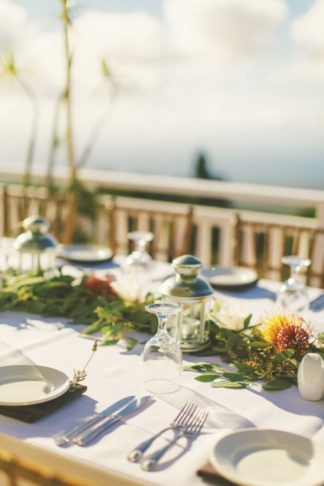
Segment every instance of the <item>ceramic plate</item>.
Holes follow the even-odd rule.
[[[216,266],[214,267],[204,268],[202,272],[203,275],[213,287],[226,288],[230,289],[247,287],[257,282],[258,277],[256,272],[252,269],[244,267],[234,267]]]
[[[324,478],[324,448],[316,444],[309,439],[292,433],[276,430],[249,429],[235,432],[220,439],[213,448],[210,458],[211,463],[221,475],[238,485],[251,486],[318,486],[323,484]]]
[[[13,365],[9,366],[0,366],[0,405],[5,406],[22,406],[36,404],[46,402],[54,399],[60,396],[67,391],[70,385],[70,381],[67,375],[57,369],[42,366],[22,365]],[[35,367],[40,372],[35,371]]]
[[[112,259],[112,251],[108,248],[102,246],[82,245],[66,245],[68,246],[63,246],[59,252],[59,256],[63,258],[72,262],[81,263],[97,263],[106,261]]]

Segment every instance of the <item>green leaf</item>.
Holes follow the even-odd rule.
[[[213,374],[204,374],[195,377],[195,380],[202,382],[209,382],[214,381],[217,377],[218,379],[219,375]]]
[[[89,326],[83,331],[82,330],[82,334],[86,334],[87,335],[92,334],[99,330],[101,326],[100,321],[96,321]]]
[[[222,373],[228,370],[219,365],[215,363],[216,364],[205,362],[199,362],[201,363],[196,363],[192,365],[187,365],[184,367],[185,371],[194,371],[201,372],[201,373],[214,371],[216,373]]]
[[[273,362],[278,364],[282,364],[285,360],[289,359],[295,354],[295,350],[291,349],[288,349],[280,352],[274,357]]]
[[[136,345],[137,344],[137,340],[133,338],[129,337],[127,339],[127,350],[129,351],[133,349]]]
[[[254,368],[243,363],[235,362],[233,364],[238,370],[239,371],[243,372],[245,375],[249,375],[254,377],[255,376],[255,372]]]
[[[224,353],[226,351],[218,346],[216,346],[210,345],[208,348],[198,351],[193,352],[189,353],[195,356],[203,357],[214,356],[218,354]]]
[[[247,375],[244,373],[236,372],[230,373],[232,372],[225,372],[227,373],[223,373],[223,377],[228,379],[228,380],[232,382],[243,381],[247,378]]]
[[[318,354],[324,359],[324,348],[317,348],[317,349],[313,351]]]
[[[103,346],[113,345],[118,343],[119,339],[112,339],[108,337],[105,337],[101,342],[100,344]]]
[[[106,60],[106,59],[103,58],[101,61],[101,67],[102,73],[105,78],[110,79],[112,76],[112,74],[109,66]]]
[[[207,324],[208,324],[209,330],[211,332],[215,334],[219,331],[220,328],[219,327],[215,322],[210,320]]]
[[[254,349],[260,349],[267,348],[272,345],[269,343],[261,341],[253,341],[251,342],[250,343],[250,347]]]
[[[239,342],[241,338],[239,334],[240,333],[234,332],[233,331],[228,334],[227,341],[228,346],[233,349]]]
[[[244,326],[244,330],[246,330],[249,326],[252,316],[252,314],[249,314],[245,319],[243,325]]]
[[[213,368],[213,364],[206,362],[201,362],[193,364],[187,365],[186,364],[185,368],[188,372],[190,370],[197,371],[211,371]]]
[[[263,390],[268,391],[273,391],[282,390],[290,388],[293,384],[291,380],[282,378],[276,378],[262,385]]]
[[[233,382],[229,380],[219,380],[221,381],[216,381],[210,385],[214,388],[220,388],[239,389],[243,389],[247,387],[249,383],[245,382]]]

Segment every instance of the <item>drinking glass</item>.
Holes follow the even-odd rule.
[[[146,389],[152,393],[171,393],[175,391],[179,388],[179,382],[182,366],[182,353],[180,347],[180,343],[170,336],[167,330],[167,322],[169,318],[179,312],[180,308],[178,305],[159,302],[155,302],[146,306],[147,311],[156,315],[158,320],[158,328],[157,332],[146,344],[142,354],[144,365],[144,381]]]
[[[300,272],[310,265],[310,259],[304,258],[297,256],[284,256],[281,260],[283,264],[290,266],[290,277],[286,281],[282,283],[277,299],[277,304],[280,306],[292,311],[299,311],[299,312],[307,310],[309,303],[307,288],[301,279]]]
[[[128,238],[134,242],[134,249],[131,254],[127,256],[126,262],[126,266],[129,267],[143,269],[147,269],[151,265],[152,261],[151,257],[147,251],[147,244],[152,241],[154,236],[153,233],[144,231],[134,231],[129,233],[128,234]]]

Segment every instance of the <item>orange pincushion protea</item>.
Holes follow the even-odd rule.
[[[280,330],[277,336],[277,345],[279,350],[282,351],[286,349],[294,349],[298,355],[303,355],[309,349],[310,345],[310,340],[311,332],[306,328],[301,327],[294,325],[290,325]]]
[[[305,321],[301,316],[293,315],[287,315],[283,314],[281,315],[276,315],[272,316],[265,321],[262,332],[263,336],[267,341],[277,345],[279,351],[282,351],[286,349],[294,349],[298,355],[304,354],[308,349],[310,347],[313,335],[311,326],[305,323]]]
[[[284,328],[291,325],[292,321],[291,316],[286,315],[274,315],[267,319],[264,323],[262,333],[264,338],[268,341],[274,344],[277,344],[277,339],[279,331]]]

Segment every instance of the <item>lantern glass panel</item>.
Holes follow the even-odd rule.
[[[184,255],[175,259],[172,263],[175,274],[163,283],[161,289],[161,293],[169,302],[181,305],[181,311],[177,326],[173,330],[173,334],[181,343],[181,347],[183,351],[192,352],[204,349],[209,343],[208,333],[205,329],[205,323],[210,299],[214,293],[209,284],[200,274],[202,263],[199,259],[191,255]]]
[[[55,238],[47,232],[49,227],[49,225],[47,221],[39,216],[32,216],[25,219],[23,225],[25,232],[19,235],[15,240],[12,247],[17,251],[18,256],[17,267],[18,272],[23,273],[41,274],[46,276],[48,279],[56,275],[56,262],[57,242]]]

